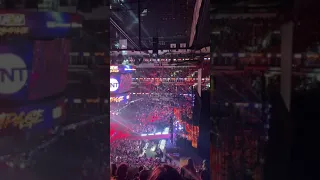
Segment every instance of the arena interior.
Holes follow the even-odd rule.
[[[139,179],[139,172],[151,176],[155,167],[168,166],[180,174],[187,165],[189,160],[189,165],[192,171],[180,176],[194,179],[209,178],[209,144],[210,132],[209,109],[203,108],[203,98],[207,97],[206,106],[209,107],[209,90],[210,84],[209,75],[210,51],[209,42],[209,27],[201,31],[208,34],[208,36],[199,38],[194,32],[198,29],[195,25],[194,13],[201,14],[202,21],[209,23],[209,16],[204,16],[204,12],[208,15],[208,0],[201,12],[196,7],[196,1],[191,0],[185,1],[180,1],[155,1],[139,4],[131,3],[124,3],[124,7],[120,4],[114,4],[111,19],[112,24],[118,24],[118,26],[111,26],[111,34],[110,81],[110,147],[111,177],[116,179],[122,177],[120,170],[127,167],[127,179]],[[142,8],[141,23],[134,22],[135,16],[131,14],[127,16],[130,11],[122,8]],[[121,32],[123,27],[125,33]],[[206,109],[206,113],[202,113]]]
[[[207,180],[316,179],[312,176],[317,173],[314,155],[318,153],[316,146],[319,93],[319,4],[306,0],[285,1],[277,0],[266,1],[262,0],[244,1],[236,0],[52,0],[1,0],[0,9],[0,180],[103,180],[107,179],[124,180],[150,180],[161,179],[161,174],[168,175],[162,179],[184,180]]]

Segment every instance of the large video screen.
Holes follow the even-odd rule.
[[[20,41],[20,43],[13,45],[0,45],[0,101],[4,102],[6,100],[22,100],[26,99],[28,91],[28,85],[31,74],[33,53],[32,50],[32,41]]]
[[[110,97],[110,103],[127,103],[130,99],[130,94],[128,93],[124,93],[122,94]]]
[[[110,93],[113,94],[118,94],[128,92],[130,91],[132,82],[132,74],[115,74],[110,76]]]
[[[57,40],[45,41],[27,41],[19,40],[19,43],[12,45],[9,44],[0,46],[0,98],[2,102],[14,101],[21,102],[40,99],[54,95],[62,92],[65,90],[67,83],[67,76],[69,57],[69,40],[58,39]]]
[[[45,41],[35,41],[34,46],[33,53],[34,55],[32,63],[32,75],[30,78],[28,100],[34,100],[51,96],[55,94],[63,92],[65,90],[67,83],[67,77],[69,57],[69,53],[70,45],[68,40],[60,39]]]

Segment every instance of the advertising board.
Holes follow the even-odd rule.
[[[16,101],[22,102],[32,100],[36,100],[51,96],[62,92],[65,90],[67,83],[67,74],[69,58],[69,40],[58,39],[57,40],[43,41],[32,41],[22,40],[17,44],[13,45],[9,44],[0,45],[0,98],[1,102]]]
[[[0,135],[13,135],[17,133],[32,131],[32,132],[37,131],[46,131],[62,123],[65,117],[65,107],[64,98],[61,98],[48,102],[14,108],[0,108]]]
[[[110,97],[110,103],[127,103],[130,99],[130,95],[126,93],[124,94],[118,95]]]
[[[20,100],[26,98],[27,94],[29,78],[31,74],[32,64],[32,43],[29,41],[24,41],[14,46],[8,45],[1,45],[0,48],[0,99]]]

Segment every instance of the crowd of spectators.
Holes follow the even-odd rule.
[[[217,46],[212,53],[215,53],[214,62],[214,66],[230,66],[235,68],[227,72],[220,72],[215,75],[215,90],[214,97],[216,105],[215,110],[215,132],[218,136],[213,135],[216,151],[213,155],[217,157],[220,161],[215,163],[215,167],[217,171],[216,175],[223,179],[259,179],[262,175],[261,170],[263,166],[263,148],[268,138],[267,131],[268,125],[267,120],[261,117],[267,117],[265,110],[262,110],[262,104],[266,103],[264,98],[266,94],[266,78],[263,69],[259,70],[249,69],[253,66],[268,67],[268,66],[279,67],[281,63],[280,58],[276,53],[280,53],[280,42],[279,30],[280,26],[274,18],[261,18],[241,19],[217,19],[214,30],[213,41]]]
[[[215,53],[214,62],[215,66],[236,66],[237,68],[241,68],[252,65],[259,66],[268,66],[279,67],[281,63],[281,57],[279,56],[281,52],[281,35],[280,31],[281,27],[281,22],[274,17],[248,18],[242,17],[244,18],[229,18],[215,19],[213,31],[212,41],[215,45],[215,47],[211,53]],[[295,57],[293,63],[295,67],[319,67],[319,57],[317,56],[319,52],[319,35],[318,31],[319,27],[317,23],[317,18],[313,19],[307,18],[298,19],[294,26],[294,42],[300,42],[293,44],[293,53],[299,53],[300,57]],[[305,33],[308,29],[312,33]],[[313,55],[308,57],[306,54]]]
[[[143,68],[139,69],[132,75],[136,77],[132,79],[134,83],[131,93],[158,94],[163,97],[169,94],[170,96],[175,95],[181,95],[192,94],[192,90],[197,88],[197,83],[198,73],[197,68],[175,68],[165,68],[161,69],[157,68]],[[210,69],[208,64],[203,66],[202,77],[202,89],[207,89],[207,85],[209,82],[209,75]],[[172,78],[165,78],[169,75]],[[162,79],[156,79],[160,77]]]
[[[215,113],[219,114],[215,118],[218,123],[218,131],[220,135],[218,139],[214,140],[215,144],[214,146],[218,151],[213,155],[222,159],[217,165],[220,176],[224,179],[240,179],[244,177],[251,178],[256,177],[259,179],[262,175],[262,171],[264,160],[264,154],[263,149],[268,139],[268,120],[266,119],[261,119],[262,116],[267,117],[267,109],[263,112],[261,109],[261,104],[235,105],[237,104],[226,104],[214,109],[221,109]]]
[[[262,68],[263,67],[280,67],[281,63],[280,48],[276,51],[267,51],[269,50],[254,52],[242,52],[234,51],[236,52],[229,51],[225,52],[215,51],[211,52],[214,66],[230,66],[240,70],[254,66]],[[188,69],[179,67],[175,67],[176,71],[171,71],[170,68],[163,68],[163,70],[158,70],[161,68],[138,68],[139,73],[133,76],[135,78],[142,77],[145,78],[154,78],[161,76],[164,78],[197,78],[196,74],[197,68],[193,68]],[[305,48],[302,52],[300,51],[294,51],[293,66],[296,67],[306,68],[319,67],[319,58],[318,54],[320,47],[319,42],[312,48]],[[207,67],[202,67],[205,69],[211,67],[207,63]],[[206,61],[202,62],[206,65]],[[188,71],[192,72],[194,73],[188,73]],[[133,80],[137,82],[137,79]],[[202,76],[207,77],[208,75]]]
[[[318,76],[315,74],[308,76],[306,76],[302,74],[294,74],[292,77],[292,89],[296,92],[306,92],[306,91],[314,89],[319,88],[320,84],[320,80]],[[281,77],[279,73],[278,75],[274,75],[268,78],[268,82],[267,87],[268,85],[268,91],[273,92],[278,92],[280,91],[281,81],[280,83]]]
[[[212,41],[218,44],[218,48],[213,51],[228,52],[262,52],[268,49],[268,52],[276,47],[280,48],[279,33],[280,24],[275,20],[275,17],[268,18],[237,18],[235,19],[231,18],[215,19],[215,26],[213,30],[214,34]]]
[[[198,71],[196,67],[175,67],[173,68],[137,68],[136,72],[133,74],[133,78],[175,78],[183,78],[192,77],[192,73],[193,74]]]
[[[138,98],[134,96],[131,97],[134,103],[130,103],[127,107],[121,110],[118,115],[123,119],[127,122],[125,123],[130,124],[130,128],[134,133],[141,134],[146,134],[159,132],[163,132],[164,128],[169,127],[169,118],[172,114],[173,110],[173,105],[172,105],[166,101],[158,99],[158,102],[153,98],[146,96]],[[135,98],[140,100],[134,101]]]
[[[262,85],[263,81],[263,77],[261,73],[253,74],[255,73],[243,73],[245,72],[238,73],[234,72],[233,74],[226,74],[222,73],[215,76],[215,87],[214,99],[218,102],[223,102],[234,103],[239,102],[237,103],[244,102],[261,102],[262,92],[264,86]]]
[[[32,179],[36,180],[47,179],[105,179],[109,177],[109,158],[105,155],[109,153],[109,142],[107,133],[105,131],[106,124],[105,117],[97,117],[84,121],[71,124],[55,129],[47,140],[43,141],[40,145],[29,151],[21,154],[13,154],[0,158],[3,165],[0,171],[2,178],[7,179]],[[67,171],[71,166],[74,170]]]
[[[249,53],[241,55],[242,54],[215,54],[213,61],[214,61],[214,66],[219,66],[215,68],[229,67],[238,70],[253,69],[253,67],[257,68],[258,67],[261,69],[265,68],[266,69],[271,67],[275,68],[279,68],[281,65],[281,58],[278,52],[278,54],[251,54]],[[292,65],[295,71],[299,70],[301,68],[317,68],[320,66],[318,53],[317,53],[312,52],[307,55],[306,53],[302,53],[298,54],[293,58]]]
[[[198,78],[197,77],[197,69],[187,68],[162,68],[158,69],[150,68],[138,68],[132,77],[138,79],[136,88],[131,89],[131,101],[134,103],[130,103],[120,110],[114,118],[120,120],[125,120],[127,125],[129,125],[133,133],[142,134],[162,133],[166,128],[170,127],[170,121],[178,121],[174,116],[174,109],[178,108],[185,119],[192,119],[192,114],[193,98],[191,84],[184,83],[183,79],[182,80],[183,85],[178,85],[173,82],[169,83],[157,83],[154,78]],[[202,180],[209,179],[208,175],[209,168],[207,162],[202,168],[195,168],[191,159],[188,166],[182,167],[178,159],[170,158],[164,154],[159,156],[150,156],[144,153],[146,144],[150,144],[155,143],[141,135],[139,140],[135,140],[131,138],[125,138],[114,140],[111,145],[111,171],[113,179],[121,180],[124,179],[128,180],[139,179],[157,179],[161,178],[170,179]],[[138,78],[150,78],[151,82],[141,83]],[[174,175],[166,175],[163,168],[171,169]],[[152,77],[155,81],[151,81]]]
[[[162,179],[171,180],[210,180],[210,172],[208,162],[204,160],[202,167],[198,169],[196,169],[192,159],[189,159],[187,164],[181,167],[180,168],[174,165],[171,165],[167,163],[162,163],[156,162],[151,167],[149,162],[147,165],[143,165],[135,168],[130,167],[127,163],[121,163],[120,165],[114,164],[111,165],[111,179],[114,180],[158,180]]]
[[[149,84],[144,84],[142,87],[141,84],[140,84],[132,88],[132,93],[143,93],[164,94],[175,94],[173,95],[182,94],[191,94],[193,88],[191,87],[193,83],[192,83],[188,85],[187,83],[179,85],[173,84],[168,84],[164,83],[157,85],[151,84],[147,83]]]
[[[178,159],[171,159],[160,151],[158,151],[160,146],[156,141],[148,140],[145,138],[141,138],[137,140],[130,138],[122,138],[120,139],[115,139],[110,145],[111,175],[112,179],[117,180],[123,180],[121,179],[131,180],[156,179],[161,178],[159,172],[163,167],[168,168],[175,172],[175,176],[169,175],[164,175],[165,179],[198,180],[209,180],[209,168],[207,164],[198,170],[195,169],[193,164],[182,168]],[[131,127],[133,131],[140,134],[145,133],[151,133],[162,132],[165,127],[169,127],[170,123],[170,118],[173,114],[174,103],[169,103],[166,101],[149,96],[142,97],[131,97],[134,99],[142,99],[144,100],[134,102],[126,107],[127,110],[121,110],[124,112],[117,114],[124,119],[128,119],[129,123],[133,124]],[[156,146],[155,152],[157,152],[157,155],[147,155],[146,149],[154,146]],[[185,112],[191,113],[191,104],[190,107],[186,108]],[[179,98],[176,103],[186,103],[181,100],[185,98]]]
[[[129,164],[130,167],[136,168],[142,166],[149,168],[149,169],[158,164],[161,163],[161,159],[157,157],[147,157],[145,151],[148,145],[149,146],[157,145],[157,143],[153,141],[145,140],[138,140],[124,139],[120,139],[115,141],[110,145],[110,163],[119,165],[124,162]]]
[[[157,127],[154,125],[145,125],[139,124],[135,124],[132,126],[132,130],[134,133],[143,134],[151,134],[156,133]]]
[[[228,66],[235,67],[237,71],[238,70],[242,70],[246,68],[250,68],[252,66],[259,67],[280,67],[281,62],[280,57],[277,57],[277,54],[273,54],[269,56],[266,55],[268,54],[247,54],[246,53],[244,57],[238,57],[242,55],[236,54],[225,55],[223,54],[219,54],[215,56],[213,61],[215,66]]]

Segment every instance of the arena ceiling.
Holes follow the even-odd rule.
[[[306,0],[210,0],[211,2],[210,15],[212,20],[211,22],[213,29],[215,24],[213,19],[218,19],[227,16],[233,18],[240,18],[244,15],[250,14],[250,17],[274,17],[274,23],[279,25],[277,29],[272,30],[280,30],[280,26],[282,24],[287,22],[292,21],[296,22],[295,35],[297,37],[303,37],[304,41],[304,46],[301,41],[296,41],[294,47],[299,47],[303,46],[312,48],[312,46],[318,46],[319,39],[320,35],[319,31],[320,27],[319,20],[320,11],[318,9],[320,1]]]
[[[211,7],[212,10],[232,12],[248,12],[248,10],[254,10],[252,9],[261,10],[267,10],[268,12],[273,11],[273,12],[290,13],[294,16],[300,16],[302,13],[306,15],[310,15],[312,13],[310,12],[319,14],[318,8],[320,4],[320,2],[319,1],[309,0],[210,0],[212,6]]]
[[[158,49],[164,49],[170,47],[171,42],[177,44],[184,43],[188,44],[190,37],[190,33],[192,24],[194,7],[196,0],[118,0],[112,0],[111,3],[110,31],[111,41],[111,49],[117,49],[118,43],[120,39],[127,39],[127,49],[149,49],[153,49],[153,38],[158,37],[159,41]],[[139,31],[139,15],[140,13],[140,34]],[[141,42],[138,38],[141,37]]]

